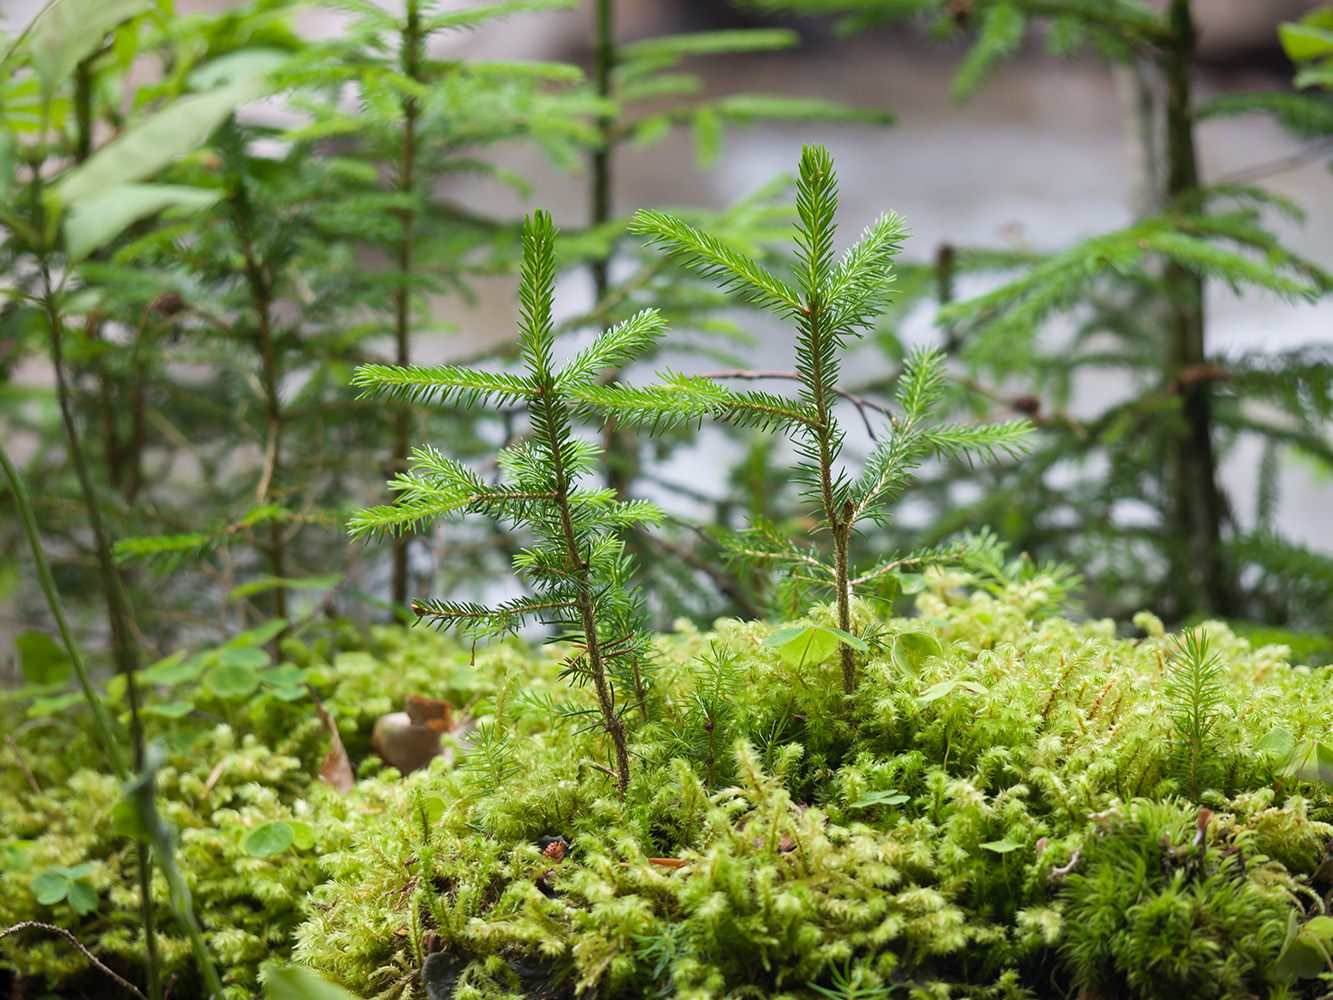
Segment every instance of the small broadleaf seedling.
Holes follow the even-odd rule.
[[[822,661],[833,654],[843,642],[861,652],[867,652],[870,646],[861,638],[843,630],[824,626],[811,625],[804,628],[797,626],[780,629],[763,639],[763,646],[777,647],[779,654],[789,665],[798,670]]]
[[[38,902],[45,906],[54,906],[62,902],[68,902],[71,908],[82,917],[97,909],[100,895],[89,880],[94,870],[91,864],[84,863],[72,867],[54,864],[35,875],[32,881],[32,890]]]

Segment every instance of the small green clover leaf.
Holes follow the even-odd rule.
[[[190,714],[194,709],[194,703],[186,700],[163,704],[145,706],[142,710],[147,714],[169,719],[178,719]]]
[[[1321,741],[1313,739],[1304,739],[1296,744],[1278,771],[1281,776],[1309,782],[1333,786],[1333,748]]]
[[[836,652],[840,643],[844,643],[861,652],[869,652],[869,646],[860,638],[835,627],[810,625],[805,627],[793,626],[775,631],[763,640],[763,645],[777,648],[780,656],[791,667],[798,670],[821,662]]]
[[[32,878],[31,887],[38,902],[46,906],[53,906],[66,900],[78,915],[83,916],[96,910],[99,900],[98,892],[87,880],[93,873],[93,866],[85,863],[72,867],[52,864]]]
[[[329,982],[310,970],[299,966],[283,966],[274,964],[265,966],[264,973],[266,993],[270,1000],[359,1000],[341,987]]]
[[[314,828],[311,824],[300,821],[291,820],[286,822],[293,832],[293,845],[299,850],[308,850],[314,846],[316,837]]]
[[[928,633],[915,631],[899,632],[894,638],[891,655],[895,666],[902,672],[915,672],[923,666],[929,656],[941,656],[943,652],[942,646],[936,638]]]
[[[40,872],[32,878],[31,888],[39,903],[46,906],[51,906],[64,900],[67,896],[69,883],[67,878],[50,870]]]
[[[1333,747],[1316,739],[1297,740],[1286,728],[1276,727],[1265,734],[1256,745],[1257,749],[1276,762],[1276,773],[1281,777],[1333,786]]]
[[[256,858],[266,858],[284,852],[296,842],[296,831],[291,823],[279,819],[265,823],[251,831],[244,840],[243,849],[249,856]],[[313,844],[313,830],[309,837]]]
[[[32,842],[24,841],[11,841],[0,846],[0,870],[19,872],[27,870],[31,864],[31,856],[26,847]]]
[[[260,685],[260,676],[253,668],[244,665],[224,662],[211,669],[203,678],[203,686],[208,693],[225,700],[242,699],[252,694]]]
[[[1329,959],[1333,952],[1333,917],[1317,916],[1298,928],[1294,912],[1290,919],[1287,940],[1277,960],[1277,971],[1291,978],[1316,978],[1329,969]]]
[[[223,647],[218,650],[218,660],[222,665],[252,671],[257,671],[266,668],[271,662],[271,658],[268,652],[263,649],[252,646],[242,646],[240,647]]]
[[[864,795],[856,801],[849,804],[848,808],[868,808],[879,805],[897,805],[909,801],[910,796],[899,792],[895,789],[889,789],[871,792]]]
[[[144,682],[154,685],[172,686],[197,680],[205,662],[204,654],[196,654],[187,659],[185,651],[180,650],[150,666],[139,675]]]
[[[1265,734],[1258,742],[1256,749],[1268,756],[1285,761],[1290,757],[1296,746],[1295,738],[1289,731],[1282,727],[1275,727]]]
[[[79,881],[69,883],[67,899],[72,909],[81,916],[86,915],[96,910],[99,902],[98,891],[88,883]]]
[[[227,641],[221,648],[256,647],[267,644],[283,632],[289,625],[288,619],[283,618],[270,619],[255,627],[237,634]]]
[[[1006,837],[1000,840],[988,842],[979,845],[984,849],[989,850],[1000,855],[1001,859],[1003,876],[1006,887],[1012,896],[1013,892],[1007,869],[1007,854],[1024,846],[1025,845]]]
[[[61,695],[45,698],[36,698],[29,706],[25,713],[26,717],[36,719],[58,714],[77,705],[86,704],[86,698],[80,690]]]
[[[437,823],[443,816],[447,809],[447,801],[443,796],[436,794],[429,794],[423,796],[420,802],[426,821],[431,824]]]
[[[917,699],[920,704],[927,704],[958,690],[975,695],[983,695],[989,693],[989,689],[979,683],[971,681],[954,679],[940,682],[930,687]]]

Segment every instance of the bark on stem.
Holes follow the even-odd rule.
[[[553,386],[548,382],[543,388],[541,399],[545,414],[545,424],[550,430],[549,443],[552,466],[557,486],[554,499],[560,513],[561,529],[572,575],[578,582],[576,605],[579,612],[589,669],[605,728],[612,740],[616,762],[618,788],[621,799],[625,797],[629,781],[629,764],[625,723],[616,713],[609,684],[606,677],[604,656],[600,644],[587,563],[579,547],[569,500],[570,484],[560,440],[556,429],[559,425],[555,401],[552,397]]]
[[[1204,282],[1200,275],[1174,262],[1166,266],[1165,279],[1170,309],[1167,378],[1179,386],[1185,430],[1173,443],[1170,461],[1175,520],[1172,529],[1185,543],[1172,546],[1173,578],[1186,593],[1181,612],[1197,610],[1209,615],[1232,616],[1236,609],[1234,576],[1221,551],[1223,507],[1212,440],[1211,389],[1206,380],[1181,379],[1183,372],[1206,361],[1204,330]],[[1189,0],[1171,0],[1170,35],[1162,54],[1166,88],[1167,204],[1179,210],[1199,189],[1199,178],[1191,97],[1191,74],[1195,62],[1197,35]]]
[[[265,467],[257,499],[259,503],[272,503],[277,496],[281,474],[282,431],[284,419],[280,396],[281,374],[277,346],[272,327],[272,286],[256,255],[250,220],[252,210],[242,181],[238,180],[233,196],[233,208],[244,255],[244,270],[256,319],[255,334],[260,355],[266,430]],[[286,540],[282,520],[272,516],[268,521],[268,539],[267,550],[270,574],[279,581],[286,580]],[[287,597],[285,587],[279,582],[272,590],[272,614],[278,618],[287,618]]]
[[[396,364],[403,367],[410,364],[411,308],[410,278],[414,262],[416,206],[410,205],[399,212],[402,227],[396,254],[398,284],[394,294]],[[398,191],[411,197],[416,183],[416,165],[420,108],[416,98],[408,95],[403,102],[403,122],[397,180]],[[420,81],[422,46],[419,0],[408,0],[401,49],[401,66],[404,76],[415,81]],[[392,602],[403,607],[409,600],[408,532],[396,536],[393,543]],[[394,440],[391,461],[391,475],[406,472],[412,425],[411,408],[405,404],[395,416]]]
[[[853,516],[849,504],[840,510],[836,503],[833,485],[833,450],[831,438],[832,420],[831,403],[825,390],[820,348],[822,309],[818,297],[807,302],[812,362],[810,383],[818,422],[817,437],[820,466],[819,484],[824,516],[834,542],[835,595],[839,629],[850,633],[849,552]],[[845,694],[854,693],[856,683],[854,650],[841,641],[839,647],[843,689]]]

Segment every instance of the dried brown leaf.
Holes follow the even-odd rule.
[[[355,774],[349,757],[341,740],[336,723],[322,703],[317,701],[316,708],[319,717],[331,734],[332,743],[330,751],[319,771],[319,778],[341,793],[347,793],[355,785]]]

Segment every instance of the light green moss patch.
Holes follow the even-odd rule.
[[[938,575],[919,599],[920,619],[876,621],[869,605],[856,606],[856,628],[876,634],[854,699],[843,700],[836,656],[798,671],[762,641],[774,627],[730,621],[660,637],[648,704],[630,715],[638,766],[624,803],[617,798],[608,745],[590,725],[591,696],[558,681],[559,650],[502,645],[476,653],[423,630],[378,630],[366,651],[308,663],[349,747],[362,754],[375,715],[399,708],[406,693],[449,698],[491,729],[484,751],[464,745],[459,769],[436,764],[408,777],[366,761],[356,789],[342,797],[313,779],[327,744],[316,720],[240,735],[219,725],[176,754],[162,777],[162,812],[182,830],[181,864],[190,876],[208,939],[238,996],[252,995],[261,961],[288,954],[362,996],[425,996],[417,971],[431,952],[458,997],[532,993],[536,983],[557,996],[809,996],[852,980],[901,995],[1056,996],[1085,986],[1094,996],[1275,996],[1290,988],[1275,968],[1290,922],[1318,912],[1320,890],[1306,884],[1333,832],[1333,801],[1324,787],[1284,777],[1260,740],[1277,726],[1301,740],[1325,737],[1333,710],[1330,670],[1289,666],[1280,647],[1255,648],[1219,623],[1205,628],[1226,669],[1210,786],[1192,803],[1172,762],[1171,642],[1154,618],[1140,617],[1141,637],[1118,638],[1110,624],[1040,617],[1040,587],[1030,583],[994,594],[967,591],[964,580]],[[4,769],[5,835],[28,860],[0,872],[0,921],[45,920],[68,927],[113,966],[132,973],[139,945],[131,853],[111,826],[116,782],[87,768],[63,772],[58,738],[35,730],[21,744],[45,793],[34,796],[16,767]],[[33,936],[0,942],[0,962],[49,989],[88,983],[86,963],[61,941]],[[101,903],[91,915],[37,902],[31,880],[47,866],[87,863]],[[258,858],[245,851],[248,833],[274,819],[308,825],[314,843]],[[944,654],[894,663],[892,635],[906,628],[939,637]],[[183,973],[176,995],[190,995],[189,961],[157,886],[168,967]],[[539,837],[567,837],[568,856],[542,855]],[[1211,812],[1198,845],[1200,807]]]

